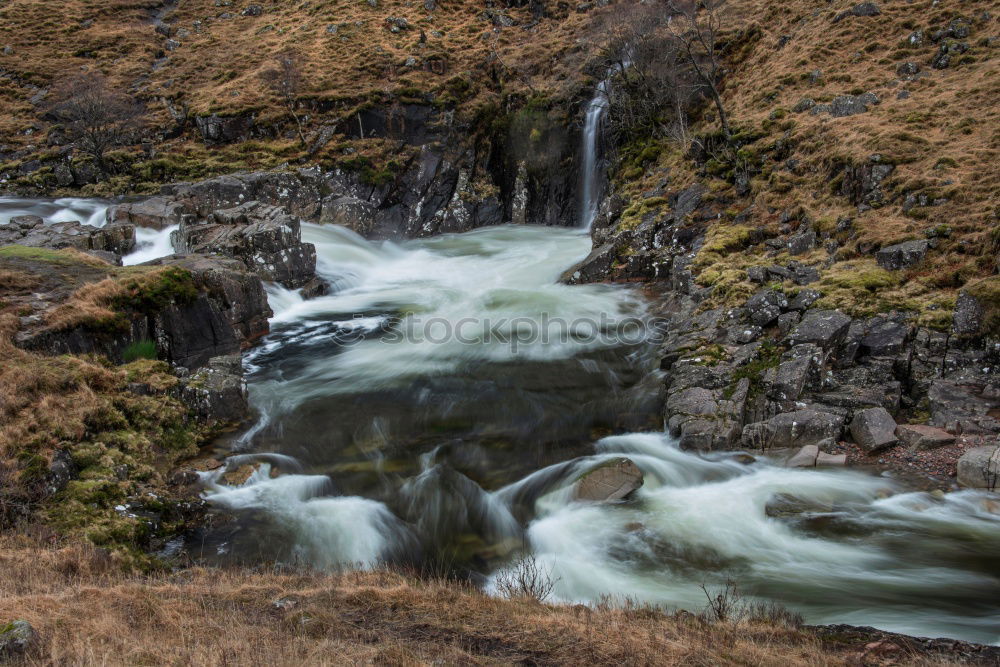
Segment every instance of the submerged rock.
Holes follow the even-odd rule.
[[[574,500],[597,502],[612,502],[624,499],[643,485],[643,474],[633,461],[626,458],[620,458],[606,462],[587,472],[576,482],[573,492]]]

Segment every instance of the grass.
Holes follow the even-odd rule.
[[[856,645],[825,645],[809,632],[771,621],[716,621],[686,613],[667,613],[638,604],[605,602],[594,607],[547,605],[528,598],[497,599],[455,581],[419,579],[404,573],[383,570],[329,574],[261,569],[192,569],[146,576],[125,576],[98,550],[73,544],[52,548],[9,538],[0,543],[0,619],[25,619],[38,631],[39,641],[26,657],[29,663],[126,665],[149,664],[333,665],[348,664],[463,664],[474,665],[533,664],[559,665],[604,664],[775,665],[818,666],[851,664],[864,649]],[[908,664],[934,664],[916,660]]]

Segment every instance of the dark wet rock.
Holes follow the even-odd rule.
[[[977,447],[965,452],[960,458],[957,465],[957,480],[960,485],[969,488],[977,488],[994,490],[1000,488],[1000,448],[996,444]]]
[[[783,293],[772,290],[761,290],[752,296],[747,302],[745,307],[753,324],[764,327],[769,325],[776,320],[788,303],[788,299]]]
[[[786,243],[786,247],[791,255],[798,255],[803,254],[814,248],[816,243],[816,235],[812,232],[805,232],[790,238]]]
[[[801,321],[787,338],[790,344],[812,343],[828,350],[834,348],[842,342],[847,332],[852,319],[839,311],[829,310],[813,310],[807,312]]]
[[[300,219],[287,214],[282,208],[254,202],[248,202],[240,206],[215,211],[211,221],[185,220],[173,237],[174,246],[179,252],[194,253],[216,253],[241,260],[265,281],[277,282],[289,288],[301,287],[315,277],[316,252],[313,244],[301,243]]]
[[[351,196],[341,196],[337,197],[324,199],[319,221],[323,224],[332,224],[344,226],[362,235],[367,235],[372,229],[377,211],[374,205],[367,201]]]
[[[904,62],[897,66],[896,72],[899,76],[906,77],[911,77],[920,72],[920,68],[918,64],[913,62]]]
[[[900,424],[896,430],[896,436],[906,446],[914,450],[928,450],[949,445],[955,442],[955,436],[942,429],[923,424]]]
[[[31,625],[26,620],[15,620],[5,624],[0,624],[0,660],[14,660],[25,653],[37,639],[37,634]]]
[[[731,394],[726,399],[722,388],[710,389],[700,386],[694,386],[674,393],[667,399],[668,428],[673,435],[679,438],[679,447],[689,450],[716,450],[729,448],[739,440],[742,424],[744,406],[749,388],[749,380],[744,378],[739,381]]]
[[[904,321],[900,321],[885,317],[875,317],[868,321],[865,335],[861,338],[859,351],[861,355],[881,357],[893,357],[904,353],[911,338],[913,331],[912,327]]]
[[[135,230],[132,224],[110,224],[99,228],[73,221],[45,224],[42,219],[36,216],[16,216],[7,224],[0,224],[0,246],[13,244],[56,249],[73,248],[86,252],[98,252],[111,253],[117,262],[118,256],[131,252],[135,244]]]
[[[866,163],[844,166],[839,193],[861,208],[878,208],[886,203],[886,196],[882,189],[882,183],[895,169],[894,165],[882,163],[880,156],[873,156]]]
[[[160,230],[171,226],[180,224],[184,216],[190,213],[186,206],[181,202],[165,197],[153,197],[138,202],[119,204],[110,207],[107,212],[107,219],[109,223],[127,223],[135,226]]]
[[[643,476],[641,471],[630,459],[621,458],[608,461],[584,473],[574,486],[573,496],[575,500],[603,503],[619,501],[626,498],[643,485]]]
[[[932,60],[931,65],[934,69],[946,69],[950,67],[955,57],[968,51],[968,44],[961,42],[949,42],[941,44],[938,51]]]
[[[802,394],[813,365],[813,359],[811,355],[805,355],[782,362],[777,368],[768,390],[768,395],[776,400],[783,401],[796,401]]]
[[[859,17],[868,17],[877,16],[881,14],[879,7],[875,2],[867,1],[858,4],[847,10],[842,11],[834,17],[833,22],[837,23],[852,16]]]
[[[797,325],[800,320],[800,313],[792,311],[784,313],[778,317],[777,324],[779,335],[783,337],[788,335],[789,332]]]
[[[800,447],[808,445],[823,447],[831,445],[839,439],[843,429],[844,417],[837,414],[812,410],[799,410],[778,414],[763,422],[752,423],[745,426],[742,433],[742,443],[745,448],[760,449]]]
[[[818,300],[822,297],[822,293],[816,290],[810,289],[803,289],[798,291],[794,297],[787,303],[787,309],[791,311],[805,311],[810,307]]]
[[[211,358],[205,366],[181,381],[181,398],[199,418],[208,422],[239,423],[248,417],[247,387],[244,379],[241,358],[237,355]]]
[[[965,384],[949,379],[938,379],[931,382],[927,395],[930,403],[931,415],[930,423],[953,433],[1000,433],[1000,392],[997,387],[986,384]]]
[[[860,95],[843,95],[835,97],[830,104],[825,104],[817,105],[809,111],[813,114],[827,113],[836,118],[849,116],[867,112],[871,106],[879,104],[880,101],[877,95],[871,92],[867,92]]]
[[[48,476],[46,484],[46,490],[49,495],[53,495],[64,489],[71,480],[76,478],[78,473],[78,469],[69,452],[63,449],[60,449],[55,452],[49,465]]]
[[[881,249],[876,253],[876,260],[879,266],[888,270],[898,270],[911,267],[923,260],[926,255],[929,245],[928,240],[922,239],[895,244]]]
[[[862,410],[856,412],[850,424],[850,430],[855,443],[868,453],[874,452],[895,445],[898,441],[895,433],[897,425],[890,413],[884,408],[876,407]]]
[[[208,116],[199,116],[195,118],[195,124],[205,143],[210,144],[222,144],[249,139],[254,129],[254,117],[250,115],[241,115],[221,117],[216,114]]]
[[[954,312],[952,330],[960,336],[972,336],[980,333],[985,319],[985,310],[981,302],[967,291],[962,289],[957,299]]]

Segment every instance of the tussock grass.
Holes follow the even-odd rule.
[[[476,664],[781,665],[821,666],[846,664],[849,655],[833,653],[808,633],[762,622],[712,623],[688,613],[668,614],[639,605],[553,606],[522,598],[510,600],[492,598],[467,585],[451,581],[420,579],[393,571],[323,573],[233,569],[192,569],[148,576],[123,576],[99,550],[76,545],[45,549],[24,538],[0,543],[0,619],[24,618],[39,632],[39,644],[26,658],[29,663],[133,665],[142,664],[340,665],[345,664]]]

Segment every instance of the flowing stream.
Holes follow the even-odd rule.
[[[304,224],[302,237],[318,247],[318,271],[332,287],[331,295],[305,300],[297,292],[270,286],[271,334],[245,357],[251,401],[260,418],[250,428],[218,446],[228,458],[224,468],[203,474],[206,498],[221,516],[188,544],[202,558],[224,562],[282,561],[325,568],[370,567],[387,562],[466,574],[491,591],[498,576],[528,552],[554,581],[553,600],[590,603],[607,595],[700,611],[706,594],[734,580],[749,599],[783,603],[814,623],[853,623],[924,636],[947,636],[988,643],[1000,643],[1000,503],[996,495],[972,490],[936,495],[911,491],[890,477],[849,470],[789,470],[762,456],[750,463],[731,453],[699,454],[681,451],[662,431],[662,379],[647,304],[637,291],[618,285],[559,285],[558,276],[591,249],[586,230],[525,226],[502,226],[402,243],[370,242],[341,227]],[[593,466],[626,455],[644,472],[645,484],[625,502],[597,505],[572,500],[573,483]],[[0,221],[23,214],[102,225],[106,203],[92,200],[0,200]],[[169,253],[169,231],[143,231],[133,262]]]
[[[271,287],[272,335],[246,358],[252,402],[261,416],[257,424],[228,446],[243,450],[224,469],[205,474],[206,498],[230,519],[200,538],[204,556],[228,562],[278,559],[330,568],[395,562],[466,573],[487,587],[523,553],[531,553],[553,580],[556,600],[587,602],[617,596],[698,611],[705,606],[704,583],[710,591],[732,579],[750,599],[783,603],[812,622],[865,624],[917,635],[950,636],[991,643],[1000,641],[1000,498],[968,490],[939,497],[910,491],[892,479],[853,470],[788,470],[763,457],[748,465],[731,453],[704,455],[680,451],[662,429],[653,338],[622,325],[647,319],[646,304],[636,291],[608,285],[567,286],[556,283],[559,273],[588,252],[591,243],[581,230],[508,225],[405,243],[371,243],[340,227],[304,225],[304,239],[317,244],[320,273],[336,288],[331,295],[305,301],[295,292]],[[573,483],[592,466],[625,455],[645,473],[645,485],[625,503],[592,505],[571,500]],[[226,474],[252,462],[262,463],[246,482],[226,481]]]

